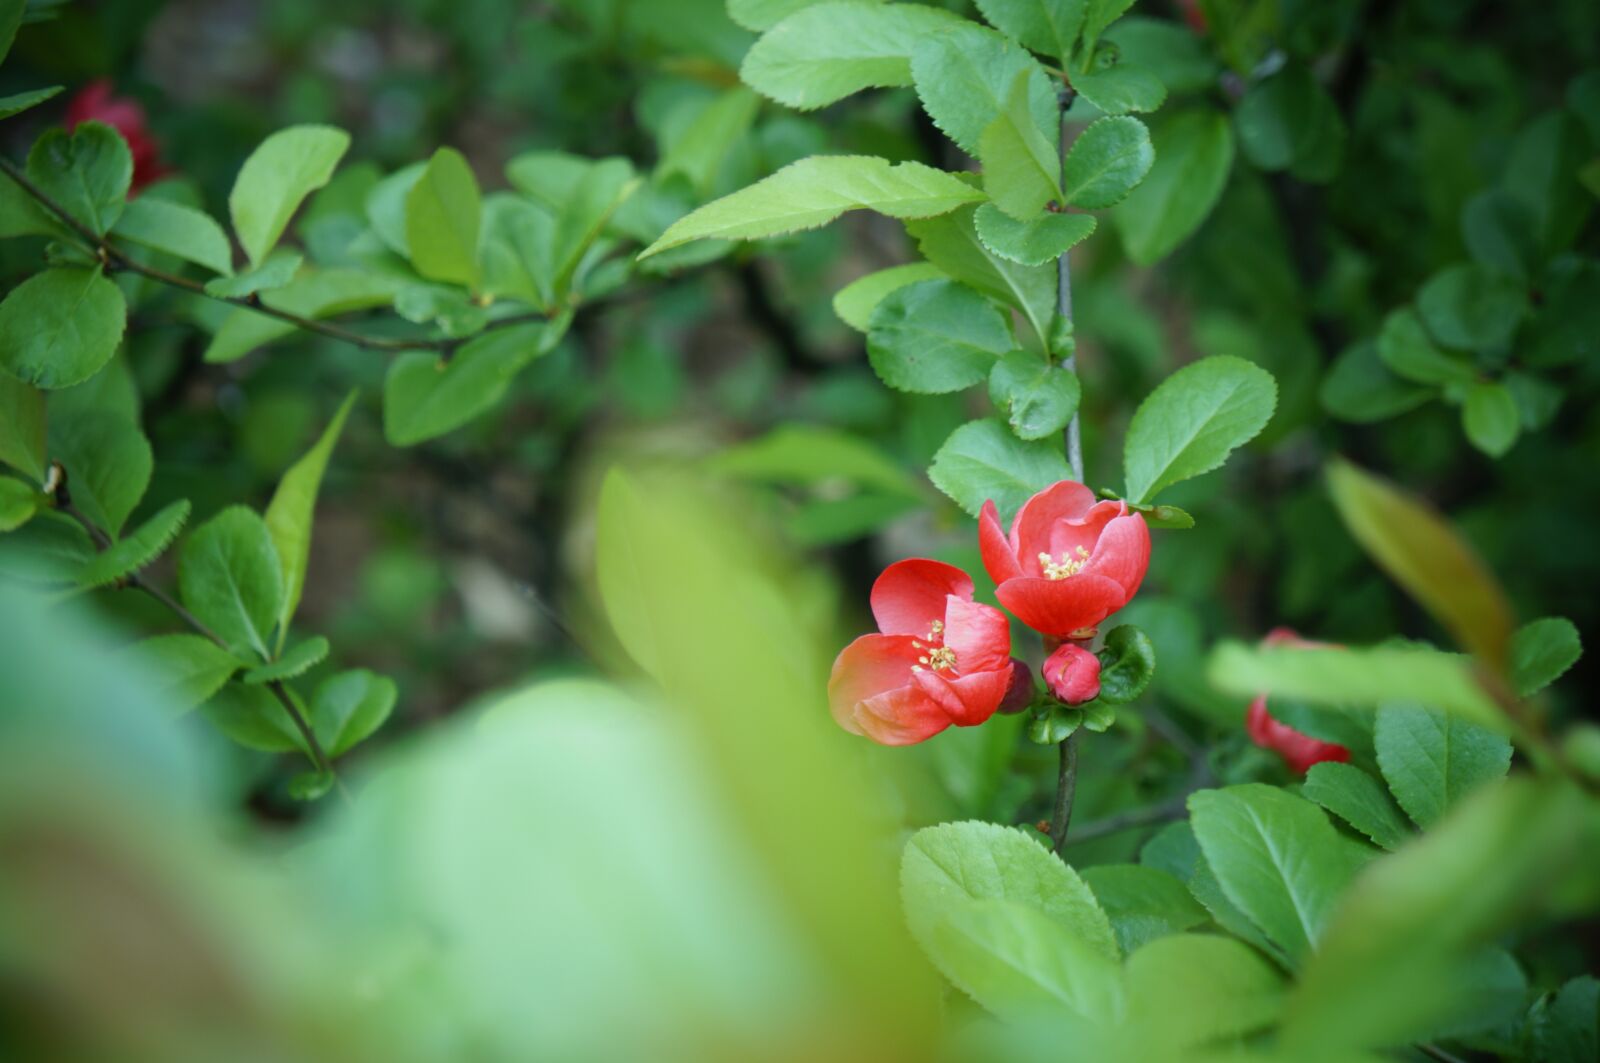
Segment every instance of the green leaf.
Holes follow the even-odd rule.
[[[1109,115],[1118,115],[1130,112],[1152,112],[1159,108],[1166,99],[1167,91],[1165,84],[1149,68],[1130,62],[1119,62],[1114,65],[1073,74],[1072,82],[1074,90],[1103,113]]]
[[[1150,637],[1137,627],[1125,624],[1112,629],[1106,636],[1102,649],[1097,652],[1101,667],[1099,700],[1111,704],[1124,704],[1134,701],[1145,691],[1154,675],[1156,666],[1154,645]]]
[[[410,192],[422,176],[427,164],[419,162],[403,167],[378,181],[368,193],[365,202],[366,217],[374,231],[388,248],[404,258],[410,260],[410,249],[407,239],[407,212],[406,207]]]
[[[87,409],[54,419],[50,427],[50,443],[55,458],[64,466],[72,499],[93,524],[115,539],[146,491],[154,468],[151,446],[137,424],[125,415],[101,409]]]
[[[1594,206],[1595,196],[1578,180],[1578,169],[1593,156],[1587,137],[1579,121],[1563,110],[1554,110],[1526,125],[1511,146],[1500,175],[1500,186],[1523,203],[1534,221],[1534,230],[1542,253],[1548,257],[1567,249],[1578,236]]]
[[[1351,534],[1384,571],[1438,620],[1462,645],[1497,669],[1503,668],[1512,627],[1510,606],[1494,576],[1463,538],[1439,515],[1420,500],[1340,459],[1328,465],[1328,484],[1333,501]]]
[[[518,189],[542,203],[555,219],[548,238],[548,260],[535,268],[535,274],[547,276],[555,298],[563,297],[583,258],[618,209],[628,200],[639,184],[630,161],[619,157],[591,160],[554,152],[536,152],[516,157],[507,167],[507,175]]]
[[[1379,781],[1363,770],[1351,764],[1335,762],[1322,762],[1312,766],[1306,775],[1302,790],[1304,795],[1366,836],[1383,849],[1394,851],[1408,839],[1412,832],[1399,808]]]
[[[1122,952],[1131,955],[1144,944],[1162,936],[1179,933],[1208,921],[1208,914],[1192,897],[1182,882],[1166,872],[1150,867],[1129,864],[1093,866],[1084,870],[1082,877],[1108,916]]]
[[[1164,488],[1220,467],[1232,451],[1256,436],[1269,423],[1276,405],[1277,387],[1270,373],[1243,359],[1231,356],[1213,356],[1191,364],[1171,375],[1137,408],[1126,435],[1124,461],[1129,502],[1147,503]]]
[[[510,327],[489,332],[463,345],[447,363],[431,352],[409,352],[394,359],[384,382],[384,429],[386,439],[395,446],[409,446],[454,430],[499,402],[514,376],[531,361],[550,351],[563,335],[568,319]]]
[[[973,421],[956,429],[937,452],[928,473],[933,483],[970,515],[976,517],[986,500],[994,500],[1003,520],[1007,522],[1028,498],[1044,488],[1071,476],[1071,471],[1056,440],[1020,441],[1000,422],[993,419]]]
[[[918,942],[928,949],[939,920],[953,907],[962,902],[999,900],[1030,908],[1056,924],[1093,953],[1109,961],[1120,957],[1111,924],[1090,890],[1077,873],[1040,844],[1014,828],[970,821],[944,824],[917,831],[906,845],[901,862],[901,892],[907,923]]]
[[[943,214],[982,198],[982,193],[952,175],[912,161],[891,165],[887,160],[864,156],[818,156],[795,162],[751,186],[699,208],[670,226],[662,236],[639,256],[643,258],[699,238],[754,239],[819,227],[850,210],[871,209],[897,218],[918,218]]]
[[[1419,317],[1410,308],[1400,308],[1390,313],[1384,321],[1377,340],[1377,353],[1385,365],[1397,375],[1407,380],[1429,385],[1472,384],[1477,378],[1477,372],[1469,361],[1441,350],[1433,344]]]
[[[314,636],[298,643],[276,659],[266,664],[249,669],[241,679],[246,685],[257,685],[295,678],[303,674],[326,658],[330,649],[329,641],[321,636]]]
[[[1514,279],[1492,272],[1476,264],[1459,264],[1444,269],[1428,280],[1418,292],[1417,308],[1429,332],[1446,346],[1469,350],[1488,350],[1500,347],[1509,342],[1527,309],[1527,294]]]
[[[1019,221],[990,203],[980,205],[975,215],[976,229],[985,246],[997,256],[1023,265],[1036,266],[1053,262],[1096,229],[1096,218],[1086,214],[1046,213],[1031,221]]]
[[[1061,166],[1058,148],[1060,132],[1056,120],[1041,128],[1030,106],[1030,71],[1023,71],[1016,76],[995,119],[984,129],[979,139],[978,154],[983,164],[983,186],[996,207],[1017,219],[1032,220],[1049,202],[1062,200],[1060,185]]]
[[[205,282],[205,293],[213,298],[224,299],[239,299],[265,292],[280,290],[292,284],[304,263],[304,257],[300,252],[286,248],[277,248],[270,252],[265,260],[254,268],[232,275],[214,277]]]
[[[1503,189],[1490,189],[1470,199],[1462,211],[1462,237],[1473,259],[1485,268],[1526,282],[1538,266],[1540,254],[1537,245],[1536,222],[1525,203]]]
[[[159,702],[178,710],[187,710],[205,701],[221,688],[241,665],[230,653],[203,637],[192,634],[171,634],[145,639],[124,651],[124,657],[134,674],[144,677]]]
[[[936,394],[958,391],[984,380],[997,358],[1015,346],[1008,320],[993,304],[973,290],[948,279],[920,281],[889,293],[871,314],[867,344],[868,357],[875,372],[890,387],[911,393]]]
[[[303,738],[285,709],[268,687],[230,683],[220,689],[203,707],[203,714],[224,736],[244,747],[266,753],[307,752]]]
[[[1283,790],[1261,784],[1248,784],[1194,793],[1187,799],[1194,831],[1209,864],[1228,899],[1293,960],[1302,963],[1320,939],[1339,897],[1368,859],[1368,850],[1339,834],[1320,807]]]
[[[1197,229],[1211,211],[1220,196],[1232,166],[1234,149],[1232,129],[1225,116],[1211,109],[1196,109],[1173,115],[1158,125],[1152,134],[1156,160],[1145,180],[1115,209],[1114,218],[1129,256],[1140,265],[1150,265],[1170,252]]]
[[[1304,181],[1329,181],[1338,173],[1347,132],[1337,106],[1306,66],[1294,62],[1277,73],[1253,84],[1235,109],[1235,124],[1241,149],[1251,162],[1265,171],[1288,170]]]
[[[1057,271],[1053,266],[1026,266],[997,255],[984,244],[975,227],[975,208],[966,208],[948,216],[907,223],[906,228],[916,241],[922,254],[944,274],[1022,313],[1043,344],[1056,315]]]
[[[930,263],[918,262],[883,269],[864,275],[838,291],[833,300],[834,312],[849,326],[861,332],[869,331],[871,313],[881,301],[892,292],[919,281],[938,279],[944,275]]]
[[[1091,210],[1109,208],[1122,200],[1143,180],[1156,160],[1147,127],[1137,119],[1125,116],[1102,118],[1092,123],[1079,134],[1066,158],[1062,178],[1065,201],[1074,206]]]
[[[445,147],[437,150],[406,197],[405,218],[406,242],[411,251],[411,261],[419,273],[426,278],[476,288],[480,277],[478,251],[482,206],[478,184],[465,158],[455,149]]]
[[[730,153],[749,132],[760,107],[759,96],[742,86],[730,89],[716,97],[702,109],[664,152],[657,169],[658,179],[681,174],[702,197],[709,193]]]
[[[816,487],[843,479],[863,487],[869,487],[912,498],[922,498],[924,490],[893,457],[853,433],[827,427],[790,422],[755,440],[722,449],[707,462],[710,468],[719,473],[757,482],[802,484]]]
[[[870,87],[909,86],[912,82],[910,58],[918,42],[927,35],[959,23],[958,17],[944,10],[908,3],[886,4],[855,0],[815,4],[794,13],[767,31],[747,52],[739,72],[742,81],[767,97],[797,109],[810,111]]]
[[[112,230],[114,235],[202,266],[220,275],[230,275],[232,271],[232,250],[227,237],[219,224],[203,211],[153,196],[141,196],[128,203]]]
[[[42,483],[46,475],[46,430],[45,399],[42,392],[5,372],[0,372],[0,461],[24,473],[36,483]]]
[[[86,588],[105,586],[117,582],[147,566],[160,556],[176,539],[191,511],[188,500],[178,500],[165,507],[138,527],[135,531],[96,555],[77,575],[79,585]]]
[[[0,477],[0,532],[11,532],[25,524],[39,508],[40,492],[33,486],[11,477]]]
[[[1035,703],[1026,734],[1030,741],[1041,746],[1057,746],[1086,723],[1086,713],[1081,707],[1068,706],[1055,700],[1046,700]]]
[[[1509,673],[1513,688],[1519,697],[1530,697],[1561,677],[1583,654],[1578,628],[1565,617],[1546,617],[1529,622],[1516,630],[1512,637],[1509,653]]]
[[[302,594],[309,558],[316,499],[326,467],[356,398],[356,392],[351,392],[341,404],[316,444],[284,473],[264,514],[264,518],[281,565],[283,577],[283,594],[277,620],[280,649]]]
[[[1086,10],[1086,0],[978,0],[978,8],[989,23],[1032,50],[1066,61],[1072,54],[1083,26]]]
[[[0,120],[8,119],[53,98],[64,90],[64,86],[51,86],[45,88],[30,90],[0,98]]]
[[[1185,934],[1154,939],[1129,956],[1124,973],[1129,1005],[1125,1029],[1137,1031],[1143,1045],[1162,1046],[1146,1057],[1175,1060],[1203,1057],[1194,1050],[1205,1044],[1245,1037],[1272,1024],[1282,1012],[1285,999],[1284,978],[1274,965],[1246,945],[1226,937],[1198,934]]]
[[[1155,507],[1144,514],[1147,525],[1152,528],[1164,528],[1178,530],[1192,529],[1196,524],[1192,515],[1178,507],[1164,504]]]
[[[389,716],[397,699],[397,688],[393,680],[364,669],[342,672],[325,680],[316,688],[311,701],[310,720],[314,731],[328,756],[337,758],[372,734]]]
[[[1476,682],[1470,658],[1413,646],[1382,646],[1363,648],[1301,648],[1289,646],[1251,646],[1225,640],[1212,651],[1206,674],[1210,683],[1219,691],[1249,698],[1264,692],[1323,705],[1375,708],[1391,700],[1415,701],[1442,708],[1489,727],[1503,730],[1507,724],[1497,705]]]
[[[27,4],[25,0],[0,0],[0,60],[4,59],[9,52],[17,32],[25,16]]]
[[[1324,408],[1339,419],[1355,423],[1370,423],[1391,418],[1426,403],[1435,393],[1430,389],[1416,386],[1396,377],[1381,361],[1374,342],[1366,341],[1351,345],[1340,354],[1328,371],[1319,390],[1319,398]]]
[[[75,581],[78,573],[95,555],[95,546],[76,520],[52,510],[42,510],[16,530],[0,537],[0,574],[9,580],[28,586],[51,586]]]
[[[245,160],[228,199],[234,230],[251,263],[259,266],[278,241],[292,217],[307,195],[326,184],[351,143],[348,133],[326,125],[297,125],[272,133]]]
[[[751,30],[760,31],[765,30],[798,11],[818,3],[823,0],[727,0],[728,15],[739,25]]]
[[[1477,382],[1468,387],[1462,411],[1462,423],[1467,437],[1477,449],[1492,457],[1501,457],[1515,444],[1521,428],[1521,410],[1514,396],[1504,384],[1497,382]]]
[[[126,327],[126,304],[120,289],[95,269],[67,267],[46,269],[13,288],[0,305],[0,368],[29,384],[47,390],[67,387],[91,378],[114,354]]]
[[[1077,378],[1070,370],[1056,366],[1036,353],[1023,350],[1012,350],[995,362],[989,376],[989,395],[998,410],[1006,414],[1013,433],[1023,440],[1038,440],[1061,431],[1078,409],[1081,389]]]
[[[1455,803],[1479,787],[1504,777],[1509,769],[1512,747],[1506,737],[1456,715],[1412,704],[1396,703],[1382,706],[1377,713],[1374,736],[1379,768],[1402,809],[1423,829],[1434,826]]]
[[[1019,77],[1027,77],[1028,107],[1034,125],[1044,129],[1059,121],[1057,97],[1048,75],[1028,52],[997,32],[969,23],[960,23],[947,30],[925,36],[917,43],[910,62],[916,92],[933,123],[969,155],[978,155],[980,135],[1005,107],[1008,94]]]
[[[347,313],[390,305],[407,282],[406,278],[352,269],[305,270],[284,288],[263,294],[262,302],[273,308],[313,319],[320,319]],[[206,363],[223,363],[233,361],[270,342],[297,331],[293,324],[258,313],[252,309],[240,308],[224,319],[203,356]],[[280,252],[268,257],[268,262],[252,274],[242,274],[230,280],[236,281],[247,276],[262,277],[286,253]]]
[[[7,175],[0,176],[0,212],[0,238],[37,235],[58,239],[71,239],[66,228],[40,205],[38,201]]]
[[[99,121],[88,121],[80,124],[71,132],[58,128],[47,130],[35,143],[28,156],[26,173],[36,186],[75,219],[99,235],[108,233],[123,211],[132,177],[132,158],[126,143],[115,129]]]
[[[1569,979],[1557,992],[1541,1000],[1528,1019],[1534,1058],[1552,1063],[1586,1063],[1600,1056],[1600,981],[1592,974]]]
[[[1091,49],[1103,32],[1132,6],[1134,0],[1087,0],[1082,36],[1087,49]]]
[[[227,508],[194,531],[186,542],[179,561],[179,590],[184,604],[237,654],[253,651],[264,661],[272,658],[270,637],[280,611],[283,593],[281,565],[265,522],[255,512],[241,505]]]

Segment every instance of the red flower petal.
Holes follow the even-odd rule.
[[[952,595],[946,598],[944,645],[956,654],[956,672],[963,675],[1009,667],[1010,649],[1010,628],[1004,614],[988,605],[963,600]]]
[[[975,726],[989,719],[1004,700],[1013,680],[1013,670],[1008,658],[1003,668],[947,679],[943,674],[926,671],[915,673],[914,680],[919,687],[942,706],[950,722],[960,726]]]
[[[1247,732],[1255,744],[1278,753],[1293,772],[1303,775],[1314,765],[1325,761],[1344,762],[1349,760],[1350,750],[1342,745],[1323,741],[1303,733],[1271,716],[1268,710],[1266,696],[1259,696],[1251,703],[1247,712],[1246,725]]]
[[[1104,576],[1088,573],[1082,573],[1060,580],[1031,577],[1008,580],[997,588],[997,599],[1026,625],[1045,634],[1064,639],[1078,630],[1098,624],[1125,604],[1128,597],[1119,583]]]
[[[848,731],[863,733],[856,722],[858,705],[883,693],[910,686],[913,666],[922,652],[909,636],[891,636],[872,634],[859,637],[844,648],[835,660],[828,686],[830,707],[837,722]]]
[[[1100,691],[1101,662],[1093,653],[1076,643],[1066,642],[1055,649],[1045,662],[1042,671],[1047,686],[1058,699],[1070,705],[1078,705],[1097,697]]]
[[[946,597],[952,595],[968,601],[973,597],[974,586],[970,577],[957,567],[929,559],[912,558],[900,561],[887,567],[874,583],[870,595],[871,609],[883,634],[927,636],[934,621],[943,621],[946,610]]]
[[[881,744],[893,746],[914,744],[929,738],[950,726],[953,721],[945,703],[931,697],[918,685],[896,689],[859,703],[854,708],[854,726],[846,725],[846,729],[865,735]]]
[[[1127,599],[1131,599],[1139,588],[1149,564],[1151,544],[1148,528],[1142,516],[1137,513],[1114,518],[1105,527],[1083,572],[1108,577],[1123,587]]]
[[[1019,558],[1024,558],[1028,552],[1048,549],[1048,532],[1057,520],[1081,521],[1096,504],[1095,494],[1085,485],[1073,480],[1063,480],[1032,496],[1020,509],[1012,525],[1010,541]]]
[[[1001,527],[997,508],[993,501],[985,501],[979,516],[979,543],[982,560],[988,574],[996,585],[1023,575],[1014,549],[1009,538]]]

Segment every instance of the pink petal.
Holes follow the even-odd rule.
[[[881,744],[893,746],[914,744],[933,736],[948,727],[953,721],[944,702],[931,697],[918,685],[913,685],[884,693],[855,705],[853,726],[846,726],[850,730],[862,734]]]
[[[858,638],[845,647],[835,660],[828,686],[830,708],[837,722],[848,731],[862,733],[856,724],[856,705],[886,692],[910,686],[913,666],[923,651],[914,646],[912,637],[869,634]]]
[[[974,586],[970,577],[957,567],[929,559],[913,558],[897,562],[887,567],[874,583],[870,595],[871,609],[883,634],[923,637],[929,633],[932,623],[944,620],[947,595],[969,600],[973,597]]]
[[[963,600],[951,595],[946,600],[944,645],[956,654],[956,670],[960,675],[1006,667],[1009,661],[1011,644],[1009,623],[1002,612],[988,605]]]
[[[1027,577],[1007,581],[997,588],[997,599],[1026,625],[1042,633],[1059,638],[1066,638],[1076,631],[1098,624],[1125,604],[1127,599],[1122,586],[1112,579],[1089,573],[1082,573],[1061,580]]]
[[[1087,486],[1077,481],[1063,480],[1034,495],[1022,506],[1012,524],[1010,543],[1019,557],[1024,557],[1027,544],[1044,541],[1050,527],[1058,520],[1081,520],[1096,504],[1095,494]]]
[[[1111,578],[1123,587],[1127,599],[1131,599],[1141,584],[1149,564],[1151,542],[1148,528],[1142,516],[1138,514],[1117,517],[1109,522],[1102,533],[1083,572]]]
[[[942,673],[922,672],[914,674],[915,684],[940,705],[949,722],[959,726],[972,726],[983,723],[991,717],[1004,700],[1012,682],[1013,670],[1009,660],[1003,668],[951,678]]]
[[[988,575],[997,585],[1009,579],[1020,577],[1024,574],[1018,564],[1017,556],[1010,540],[1000,526],[998,511],[993,501],[986,501],[979,515],[979,543],[981,556]]]

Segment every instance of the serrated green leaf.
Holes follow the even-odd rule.
[[[249,669],[241,678],[246,685],[258,685],[295,678],[303,674],[326,658],[330,649],[329,641],[323,636],[314,636],[298,643],[269,663]]]
[[[1114,218],[1131,259],[1146,266],[1165,256],[1196,230],[1209,214],[1219,198],[1232,167],[1234,148],[1231,126],[1223,115],[1210,109],[1195,109],[1171,116],[1157,126],[1151,136],[1157,159],[1144,181],[1115,210]]]
[[[1351,764],[1327,761],[1313,765],[1307,773],[1302,789],[1304,795],[1366,836],[1383,849],[1394,851],[1413,834],[1400,809],[1380,782],[1365,771]]]
[[[128,664],[135,673],[144,677],[160,702],[179,710],[187,710],[205,701],[218,691],[242,664],[228,652],[202,636],[191,634],[171,634],[146,639],[123,651]]]
[[[1075,374],[1030,351],[1012,350],[996,361],[989,375],[989,394],[992,402],[1005,415],[1013,432],[1022,440],[1039,440],[1061,431],[1077,411],[1080,398],[1080,386]]]
[[[0,98],[0,120],[8,119],[53,98],[63,91],[64,86],[51,86],[45,88],[30,90]]]
[[[984,380],[997,358],[1015,346],[1008,320],[994,305],[972,289],[946,279],[920,281],[891,292],[875,308],[869,322],[867,349],[872,368],[887,386],[910,393],[937,394],[961,390]]]
[[[887,160],[864,156],[818,156],[795,162],[751,186],[699,208],[670,226],[662,236],[639,256],[643,258],[697,239],[754,239],[819,227],[849,210],[868,209],[899,218],[918,218],[943,214],[982,198],[982,193],[949,174],[912,161],[891,165]]]
[[[1395,703],[1379,708],[1373,733],[1379,768],[1399,804],[1418,825],[1426,829],[1437,823],[1454,804],[1476,789],[1503,777],[1509,769],[1512,748],[1505,736],[1450,713],[1413,704]]]
[[[1072,55],[1084,23],[1088,0],[978,0],[978,8],[989,23],[1033,50],[1065,61]]]
[[[480,275],[478,252],[481,223],[482,199],[476,179],[464,157],[455,149],[444,147],[436,151],[406,196],[405,222],[406,242],[411,252],[411,261],[419,273],[426,278],[476,288]]]
[[[277,242],[296,210],[309,194],[327,183],[350,145],[350,134],[330,126],[297,124],[269,135],[249,156],[241,168],[228,199],[234,230],[251,263],[259,266]]]
[[[975,229],[975,208],[966,208],[945,216],[909,222],[906,227],[922,254],[944,274],[1020,311],[1043,344],[1056,315],[1057,272],[1053,264],[1045,266],[1026,266],[997,255],[986,246]]]
[[[95,556],[77,575],[79,585],[88,588],[104,586],[118,581],[153,563],[175,540],[191,512],[188,500],[178,500],[165,507],[143,523],[134,531]]]
[[[109,232],[123,211],[132,177],[132,158],[126,143],[115,129],[99,121],[88,121],[80,124],[71,132],[58,128],[47,130],[35,143],[29,154],[26,166],[27,174],[36,186],[75,219],[102,236]]]
[[[283,580],[280,562],[264,520],[255,512],[239,505],[224,510],[190,534],[179,561],[179,590],[184,604],[237,654],[254,651],[263,661],[271,659],[270,637],[280,611],[283,592]]]
[[[218,276],[205,282],[205,294],[218,299],[241,299],[256,294],[280,290],[292,284],[304,263],[304,257],[300,252],[286,248],[276,248],[258,265],[234,275]]]
[[[1007,426],[996,420],[978,420],[957,428],[938,451],[928,472],[934,485],[976,518],[985,501],[994,500],[1003,520],[1007,522],[1028,498],[1044,488],[1071,476],[1071,470],[1055,440],[1028,442],[1017,439]]]
[[[1509,652],[1509,673],[1513,688],[1520,697],[1530,697],[1561,677],[1583,654],[1578,628],[1564,617],[1546,617],[1529,622],[1516,630],[1512,637]]]
[[[1477,372],[1470,362],[1441,350],[1434,345],[1419,317],[1409,308],[1399,308],[1386,317],[1377,339],[1377,353],[1382,362],[1397,375],[1408,380],[1428,385],[1469,384],[1477,380]]]
[[[1255,437],[1269,422],[1276,406],[1277,387],[1270,373],[1243,359],[1230,356],[1213,356],[1192,364],[1171,375],[1136,410],[1126,435],[1124,463],[1129,501],[1145,503],[1164,488],[1218,468],[1233,450]]]
[[[999,33],[966,22],[921,38],[911,56],[911,69],[916,92],[933,123],[969,155],[978,155],[980,136],[1006,105],[1007,95],[1019,77],[1027,77],[1029,111],[1036,126],[1046,128],[1059,121],[1056,94],[1048,75],[1029,53]]]
[[[1527,294],[1513,279],[1492,272],[1476,264],[1459,264],[1447,268],[1434,275],[1417,293],[1417,309],[1429,332],[1442,344],[1464,350],[1483,350],[1496,348],[1510,341],[1527,309]]]
[[[1096,653],[1101,665],[1099,700],[1113,705],[1130,703],[1140,697],[1153,678],[1156,668],[1154,644],[1148,635],[1136,626],[1124,624],[1113,629],[1107,634],[1102,649]]]
[[[1153,165],[1155,157],[1148,130],[1138,119],[1124,116],[1103,118],[1092,123],[1079,134],[1067,155],[1062,174],[1063,193],[1068,204],[1092,210],[1109,208],[1122,200],[1142,181]]]
[[[41,496],[37,488],[9,476],[0,476],[0,533],[13,531],[26,523],[38,509]]]
[[[912,82],[910,58],[918,42],[926,35],[959,23],[959,17],[941,9],[907,3],[887,4],[852,0],[817,4],[799,10],[772,27],[747,52],[740,69],[740,80],[765,96],[803,111],[824,106],[869,87],[910,86]]]
[[[408,446],[447,433],[476,417],[499,401],[515,375],[532,360],[550,351],[560,341],[570,317],[554,321],[509,327],[484,334],[461,347],[447,363],[428,351],[402,354],[392,362],[384,384],[384,433],[391,445]]]
[[[1320,807],[1283,790],[1260,784],[1248,784],[1194,793],[1188,801],[1194,833],[1225,895],[1295,962],[1302,962],[1317,944],[1341,894],[1368,860],[1370,851],[1339,834]]]
[[[64,388],[88,379],[113,357],[126,325],[126,305],[122,292],[97,269],[66,267],[46,269],[13,288],[0,305],[0,367],[24,382],[46,390]]]
[[[264,518],[282,567],[284,589],[277,619],[280,649],[302,594],[309,558],[315,503],[326,467],[358,394],[352,391],[341,404],[316,444],[284,473],[264,514]]]
[[[244,747],[265,753],[307,752],[303,738],[292,720],[275,695],[265,686],[249,686],[239,683],[228,683],[217,691],[203,707],[202,713],[224,736]]]
[[[1059,126],[1054,119],[1044,128],[1039,125],[1030,106],[1030,71],[1023,71],[1016,76],[996,117],[983,131],[979,138],[978,155],[983,164],[984,189],[994,204],[1006,213],[1021,220],[1032,220],[1049,202],[1062,200],[1060,187]]]
[[[1037,266],[1052,262],[1095,231],[1097,219],[1087,214],[1045,213],[1030,221],[1018,221],[991,203],[979,205],[974,217],[977,233],[987,249],[997,256],[1022,265]]]
[[[54,457],[67,471],[67,485],[74,502],[95,526],[115,538],[145,493],[153,471],[153,454],[148,440],[135,422],[122,414],[107,410],[89,409],[54,418],[50,426],[50,442]]]
[[[328,756],[337,758],[373,733],[389,716],[397,699],[397,688],[393,680],[364,669],[340,672],[319,684],[312,697],[309,716],[313,730]]]
[[[1179,933],[1208,921],[1208,914],[1194,899],[1180,880],[1156,868],[1130,864],[1111,864],[1086,868],[1082,873],[1083,878],[1109,919],[1122,952],[1130,957],[1143,945],[1162,936]]]
[[[1074,90],[1103,113],[1109,115],[1119,115],[1134,112],[1145,113],[1155,111],[1165,102],[1167,91],[1165,84],[1151,69],[1129,62],[1119,62],[1112,66],[1081,72],[1073,75],[1072,81]]]
[[[1146,522],[1151,528],[1164,528],[1176,530],[1185,530],[1195,527],[1195,521],[1192,515],[1178,507],[1164,504],[1155,507],[1144,514]]]
[[[1124,971],[1129,1005],[1125,1028],[1138,1033],[1144,1058],[1176,1060],[1201,1057],[1202,1046],[1249,1035],[1269,1026],[1281,1014],[1285,999],[1284,978],[1277,968],[1256,951],[1238,941],[1217,935],[1182,934],[1154,939],[1129,957]]]
[[[944,275],[930,263],[916,262],[876,271],[865,275],[847,285],[835,294],[832,305],[837,316],[852,328],[865,333],[869,329],[871,313],[881,301],[892,292],[919,281],[938,279]]]
[[[5,372],[0,372],[0,461],[24,473],[36,483],[43,483],[46,473],[46,408],[44,394],[36,388]]]
[[[136,198],[128,203],[112,230],[113,235],[202,266],[220,275],[230,275],[232,271],[232,250],[227,237],[219,224],[204,212],[188,206],[147,195]]]
[[[1477,449],[1494,458],[1502,457],[1515,443],[1520,433],[1522,417],[1520,407],[1511,392],[1502,382],[1475,382],[1468,387],[1462,409],[1462,424],[1467,438]]]

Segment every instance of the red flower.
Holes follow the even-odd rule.
[[[132,190],[136,191],[165,175],[168,171],[159,158],[160,145],[148,131],[146,114],[141,104],[130,98],[112,96],[113,88],[109,79],[98,79],[85,86],[67,103],[66,124],[69,131],[85,121],[100,121],[116,129],[128,144],[133,161]]]
[[[1043,673],[1047,686],[1057,698],[1069,705],[1077,705],[1094,699],[1100,692],[1100,661],[1092,652],[1073,642],[1064,642],[1048,656],[1044,664]]]
[[[995,503],[986,501],[979,518],[980,545],[984,566],[996,584],[998,600],[1025,624],[1045,634],[1064,640],[1095,626],[1125,605],[1137,591],[1149,564],[1150,538],[1143,516],[1129,512],[1124,501],[1096,501],[1092,492],[1080,482],[1062,481],[1030,498],[1016,515],[1008,537],[1001,528]]]
[[[907,559],[889,566],[873,584],[870,603],[881,633],[861,636],[842,650],[835,662],[829,684],[830,708],[843,728],[889,746],[921,742],[951,725],[970,726],[984,723],[1004,701],[1018,673],[1010,656],[1009,624],[1000,610],[973,602],[973,581],[959,568],[928,559]]]
[[[1267,708],[1267,698],[1264,694],[1257,697],[1248,708],[1246,722],[1247,733],[1255,744],[1278,753],[1293,772],[1304,775],[1314,764],[1326,761],[1345,762],[1350,758],[1350,751],[1342,745],[1326,742],[1305,734],[1271,716]],[[1280,627],[1270,632],[1263,641],[1266,645],[1287,644],[1305,647],[1326,647],[1330,645],[1301,639],[1293,630]]]

